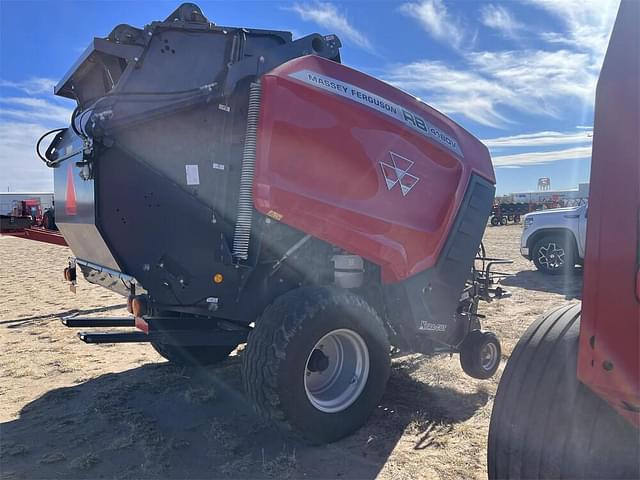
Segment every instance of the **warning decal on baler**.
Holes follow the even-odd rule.
[[[293,78],[350,99],[396,119],[405,125],[436,141],[461,157],[464,157],[456,139],[430,123],[418,115],[402,107],[379,96],[348,83],[307,70],[303,70],[289,74]]]

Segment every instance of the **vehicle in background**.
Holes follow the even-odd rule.
[[[582,265],[584,257],[587,219],[587,205],[582,206],[539,211],[530,213],[524,216],[524,225],[521,237],[520,252],[526,258],[533,261],[538,270],[544,273],[557,275],[572,272],[577,264]]]

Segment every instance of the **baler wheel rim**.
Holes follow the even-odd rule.
[[[323,336],[314,346],[307,359],[304,380],[305,391],[309,400],[315,408],[326,413],[336,413],[344,410],[354,403],[360,395],[366,384],[369,372],[370,363],[367,345],[361,336],[353,330],[343,328],[332,331]],[[313,363],[318,356],[322,356],[326,364],[319,368],[314,368]]]

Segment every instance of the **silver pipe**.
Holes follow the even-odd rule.
[[[302,238],[286,251],[282,257],[273,265],[272,269],[272,273],[278,269],[281,265],[288,257],[294,253],[308,241],[312,236],[308,234]]]

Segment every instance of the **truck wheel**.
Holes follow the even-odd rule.
[[[278,298],[260,317],[250,335],[243,357],[243,377],[245,390],[259,412],[269,418],[292,426],[314,443],[325,443],[337,440],[353,432],[364,423],[381,398],[390,373],[390,346],[383,323],[375,311],[359,296],[344,290],[322,287],[304,287],[292,291]]]
[[[562,235],[554,234],[552,235],[546,235],[536,242],[531,255],[535,265],[541,272],[555,275],[569,273],[574,270],[575,264],[574,241],[567,235]]]
[[[495,333],[478,330],[472,330],[465,338],[461,346],[460,353],[460,363],[462,368],[466,374],[474,378],[481,379],[486,379],[492,377],[499,367],[501,355],[501,348],[500,343]]]
[[[490,423],[488,443],[488,475],[490,479],[519,478],[535,479],[542,478],[640,478],[640,445],[638,432],[609,406],[576,378],[580,312],[580,304],[564,306],[543,316],[531,325],[516,346],[502,376],[497,392]]]
[[[498,226],[500,224],[500,220],[499,217],[495,216],[494,215],[491,219],[491,225],[494,226]]]
[[[500,225],[502,226],[506,226],[508,222],[507,218],[508,217],[504,216],[500,218]]]
[[[183,366],[196,365],[211,365],[221,362],[226,359],[237,346],[182,346],[165,344],[153,342],[150,344],[160,355],[172,363]]]
[[[521,220],[521,216],[519,214],[515,214],[513,217],[513,222],[517,224],[519,224]]]

